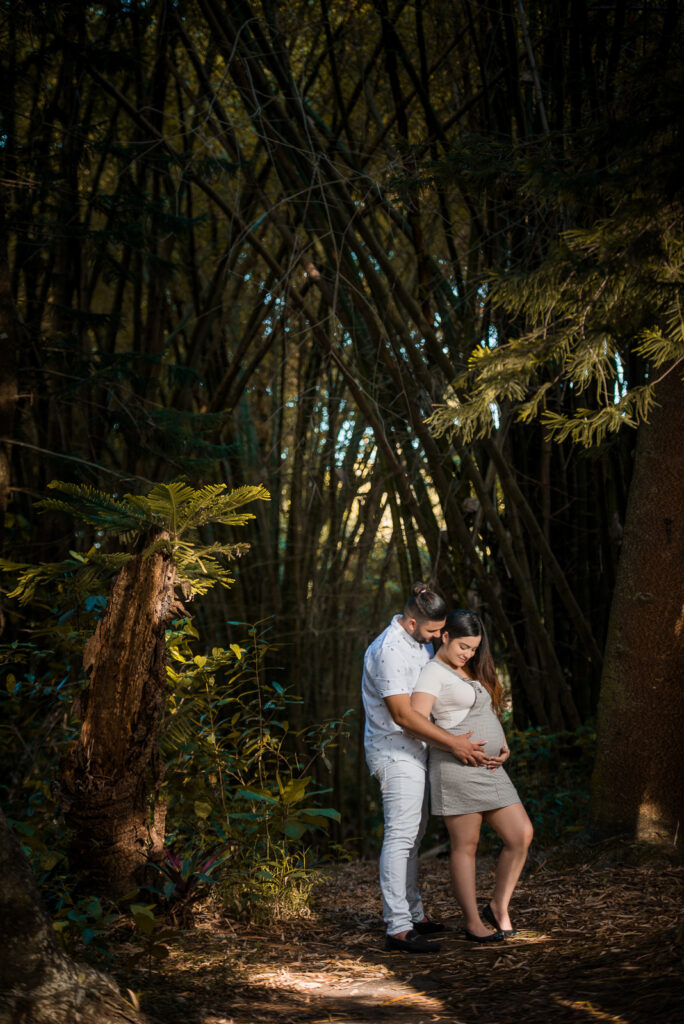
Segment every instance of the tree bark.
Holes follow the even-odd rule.
[[[156,747],[166,684],[165,629],[174,616],[183,613],[174,593],[175,571],[167,553],[158,552],[147,557],[137,554],[122,570],[114,583],[105,615],[84,650],[84,666],[91,674],[90,686],[81,697],[82,728],[79,738],[68,750],[61,765],[61,797],[67,823],[73,831],[71,854],[73,868],[87,873],[93,881],[123,894],[138,885],[146,861],[161,856],[164,832],[164,806],[156,799],[162,771]]]
[[[18,395],[17,360],[20,345],[17,316],[11,289],[10,272],[7,250],[7,240],[6,221],[4,214],[0,211],[0,439],[11,439]],[[9,447],[0,442],[0,514],[4,533],[4,514],[6,510],[10,491],[11,475],[10,469],[11,461]]]
[[[599,706],[597,758],[593,777],[590,818],[598,833],[623,833],[639,839],[663,838],[676,841],[683,807],[684,788],[679,755],[684,724],[684,705],[681,690],[684,668],[684,385],[676,367],[656,386],[657,404],[647,422],[640,426],[615,591],[611,609]]]
[[[51,921],[42,907],[37,887],[29,864],[4,815],[0,811],[0,931],[3,936],[3,950],[0,959],[0,1024],[143,1024],[147,1020],[121,997],[114,983],[101,973],[71,960],[57,946]]]

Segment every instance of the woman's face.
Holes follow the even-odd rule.
[[[442,646],[440,650],[450,663],[458,667],[465,665],[468,660],[473,657],[479,646],[482,638],[478,636],[467,636],[450,638],[448,632],[442,633]]]

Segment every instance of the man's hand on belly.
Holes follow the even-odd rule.
[[[482,748],[485,746],[485,741],[471,741],[472,730],[464,734],[451,737],[450,749],[452,754],[463,763],[472,766],[484,765],[488,766],[491,760]]]
[[[433,723],[429,718],[412,707],[410,695],[406,693],[394,695],[384,698],[387,707],[395,722],[406,732],[425,741],[431,745],[451,753],[464,763],[471,765],[488,765],[490,759],[482,749],[485,745],[485,741],[470,742],[471,732],[457,737]]]

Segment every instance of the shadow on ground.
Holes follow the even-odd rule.
[[[478,947],[459,938],[444,862],[431,863],[423,887],[432,915],[441,915],[452,930],[437,956],[419,957],[384,953],[374,866],[357,862],[327,874],[319,887],[312,917],[267,928],[233,928],[207,911],[196,929],[182,935],[160,975],[128,975],[124,985],[138,990],[144,1010],[159,1024],[324,1024],[368,1024],[372,1021],[424,1024],[440,1021],[467,1024],[535,1024],[552,1020],[556,1024],[592,1024],[601,1020],[620,1024],[679,1024],[684,1018],[684,996],[681,983],[681,869],[667,868],[538,870],[521,884],[515,905],[522,936],[491,947]],[[485,893],[491,882],[491,866],[484,865],[480,883]]]

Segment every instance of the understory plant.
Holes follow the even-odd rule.
[[[170,692],[162,750],[168,765],[165,786],[169,821],[173,828],[169,856],[182,874],[175,893],[170,893],[170,867],[161,868],[168,877],[164,892],[188,903],[199,896],[205,883],[220,878],[217,892],[229,913],[262,919],[304,909],[312,879],[316,840],[340,814],[320,801],[330,790],[318,780],[328,750],[343,739],[346,715],[297,730],[293,724],[300,699],[274,677],[270,666],[278,653],[268,627],[246,626],[244,640],[201,654],[194,653],[200,639],[191,620],[177,622],[168,637]]]
[[[159,914],[171,911],[175,921],[186,922],[193,903],[219,880],[225,893],[250,892],[249,900],[240,898],[240,906],[255,904],[254,892],[263,888],[274,906],[284,906],[288,886],[304,892],[303,877],[310,869],[309,839],[323,831],[338,812],[318,803],[326,789],[315,779],[329,747],[338,741],[344,724],[334,720],[304,729],[291,728],[289,712],[297,701],[283,681],[273,681],[266,668],[266,655],[275,649],[260,628],[229,623],[221,646],[207,647],[180,603],[181,615],[165,632],[168,686],[160,734],[163,785],[155,795],[167,803],[165,851],[139,893],[129,892],[126,900],[153,900]],[[155,552],[163,547],[174,559],[184,602],[212,585],[232,582],[222,560],[239,545],[195,543],[190,527],[206,512],[208,488],[197,492],[181,484],[160,485],[147,496],[119,498],[61,485],[65,498],[50,502],[48,507],[61,513],[82,502],[90,529],[74,532],[74,547],[60,564],[0,563],[7,640],[0,648],[0,795],[33,866],[64,943],[95,949],[113,924],[117,893],[93,892],[68,863],[69,838],[61,808],[58,766],[79,735],[83,699],[87,701],[90,682],[83,666],[83,649],[107,611],[110,584],[131,555],[108,549],[107,538],[116,534],[118,544],[127,544],[127,528],[135,534],[137,518],[146,523],[151,516],[169,535],[151,544]],[[209,496],[214,520],[223,488],[214,488]],[[251,497],[246,490],[226,499],[235,503]],[[248,516],[226,512],[238,525]]]
[[[576,730],[555,732],[539,727],[516,731],[509,723],[506,727],[508,745],[511,751],[510,761],[506,766],[535,829],[534,848],[558,846],[573,837],[586,826],[591,776],[594,760],[596,740],[595,725],[590,723],[579,726]],[[488,828],[486,842],[497,849],[500,841]]]
[[[344,736],[346,716],[297,729],[290,725],[300,699],[268,673],[267,662],[277,655],[268,627],[242,626],[243,640],[205,651],[191,618],[175,621],[167,633],[169,687],[160,744],[165,771],[162,795],[167,807],[167,836],[164,860],[150,866],[149,882],[141,893],[129,893],[130,899],[150,899],[178,925],[189,925],[195,903],[212,891],[230,917],[261,921],[305,912],[320,856],[316,843],[339,813],[324,802],[329,790],[319,779],[328,772],[323,759]],[[69,869],[66,834],[57,799],[55,766],[75,731],[67,711],[85,684],[75,665],[68,672],[73,640],[50,648],[48,636],[4,648],[5,665],[0,667],[5,685],[0,701],[6,714],[0,729],[13,756],[4,758],[4,798],[11,797],[15,830],[31,860],[60,939],[69,952],[106,954],[108,932],[121,923],[112,893],[108,904],[87,890]],[[54,625],[56,642],[62,628],[59,615]],[[33,753],[23,764],[20,754],[25,748]],[[22,768],[11,776],[10,761]]]

